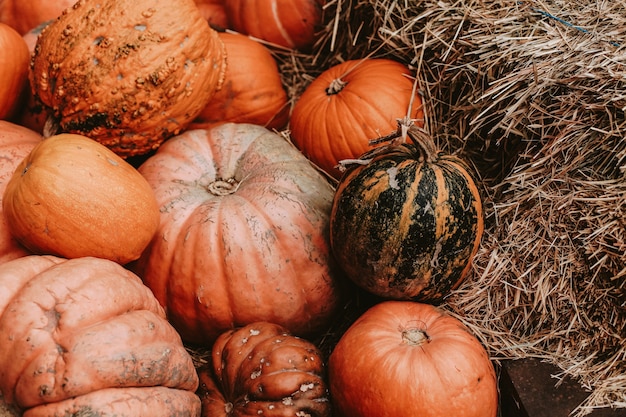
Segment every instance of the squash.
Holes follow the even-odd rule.
[[[413,124],[408,129],[408,142],[375,149],[361,157],[361,162],[350,165],[339,181],[333,203],[330,230],[332,252],[347,276],[360,287],[380,297],[430,302],[439,302],[463,281],[471,269],[472,260],[479,247],[484,228],[481,196],[471,172],[460,158],[439,152],[430,136]],[[402,124],[393,136],[402,137]]]
[[[357,158],[371,148],[369,140],[395,129],[398,119],[409,117],[419,126],[423,126],[422,102],[412,74],[408,67],[394,60],[368,58],[343,62],[324,71],[307,86],[294,106],[290,120],[291,140],[307,157],[324,171],[336,179],[342,175],[338,167],[340,160]]]
[[[327,1],[320,0],[225,0],[224,5],[230,28],[245,35],[250,35],[275,45],[291,49],[296,49],[307,51],[311,49],[323,24],[323,7]]]
[[[288,123],[289,109],[286,91],[283,86],[277,63],[267,47],[245,35],[229,32],[219,32],[220,37],[224,44],[228,58],[228,65],[222,87],[189,127],[190,129],[207,127],[211,124],[223,122],[248,123],[261,125],[269,129],[281,129]]]
[[[292,335],[283,327],[269,322],[258,322],[225,332],[219,336],[212,348],[211,355],[212,361],[199,369],[200,388],[197,392],[202,402],[202,417],[214,417],[232,415],[294,416],[329,417],[331,408],[326,380],[326,368],[320,351],[313,343]]]
[[[166,319],[164,311],[151,292],[136,275],[114,262],[104,259],[87,257],[68,260],[52,256],[31,255],[0,264],[0,390],[5,401],[23,411],[25,417],[70,415],[163,416],[182,415],[199,416],[201,402],[195,393],[199,383],[195,366],[180,337]]]
[[[0,22],[0,50],[3,52],[0,55],[0,119],[5,120],[9,120],[14,116],[17,109],[21,104],[22,93],[27,85],[28,73],[28,68],[30,57],[27,44],[20,34],[10,26]]]
[[[74,6],[44,28],[39,38],[32,58],[30,80],[34,95],[46,108],[56,127],[45,134],[72,133],[87,136],[105,145],[122,157],[145,154],[157,148],[163,141],[185,129],[206,105],[222,82],[226,64],[224,47],[217,34],[202,17],[193,0],[156,0],[147,4],[131,0],[79,0]]]
[[[328,364],[328,378],[334,412],[343,417],[400,417],[409,416],[432,417],[496,417],[498,405],[498,392],[494,368],[485,349],[475,336],[457,319],[432,305],[408,301],[384,301],[373,306],[359,317],[343,334],[331,353]]]
[[[3,196],[9,180],[18,166],[26,156],[30,153],[33,148],[43,140],[42,136],[31,130],[7,121],[0,120],[0,153],[2,161],[0,165],[0,264],[15,258],[28,255],[30,252],[17,242],[11,233],[2,209]]]
[[[0,21],[12,27],[22,36],[34,28],[45,22],[56,19],[66,9],[72,6],[77,0],[30,0],[26,1],[18,0],[2,0],[0,3]]]
[[[152,290],[166,309],[169,318],[187,343],[209,345],[224,331],[258,321],[267,321],[282,325],[297,336],[310,335],[325,329],[334,315],[341,299],[339,271],[332,258],[328,238],[329,219],[334,189],[303,155],[282,137],[260,126],[248,124],[225,123],[209,129],[187,131],[163,144],[156,153],[137,168],[152,187],[160,209],[161,217],[159,229],[148,247],[132,268]]]
[[[19,164],[6,185],[2,206],[11,233],[17,240],[34,253],[55,255],[71,258],[90,256],[105,258],[124,264],[138,258],[156,232],[159,220],[158,207],[150,186],[134,167],[106,147],[84,136],[68,134],[61,134],[46,139],[37,144]]]

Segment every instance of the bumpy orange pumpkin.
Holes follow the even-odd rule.
[[[53,254],[69,258],[96,256],[116,261],[123,264],[138,258],[156,231],[159,220],[158,208],[152,189],[136,169],[109,149],[95,141],[79,135],[61,134],[46,139],[35,146],[18,166],[6,186],[2,203],[4,213],[12,235],[25,246],[36,253]]]
[[[226,0],[224,4],[230,27],[238,32],[252,36],[286,48],[307,50],[313,45],[323,22],[322,8],[326,0]]]
[[[44,28],[35,47],[30,74],[31,87],[37,99],[46,106],[59,127],[51,133],[73,133],[85,135],[104,144],[123,157],[147,153],[156,148],[165,140],[183,130],[207,104],[222,81],[226,65],[224,47],[217,34],[202,17],[193,0],[155,0],[148,4],[131,0],[79,0],[72,8]]]
[[[24,127],[5,121],[0,121],[0,153],[2,161],[0,164],[0,264],[12,259],[29,254],[27,250],[15,240],[10,231],[2,209],[2,205],[3,195],[9,180],[12,176],[16,168],[35,146],[43,140],[42,136]]]
[[[0,61],[0,119],[8,120],[12,117],[20,104],[20,100],[23,91],[27,84],[28,74],[28,68],[30,57],[27,44],[20,34],[11,27],[3,23],[0,23]]]
[[[258,125],[228,123],[206,130],[191,130],[169,140],[138,168],[152,186],[160,207],[161,221],[156,235],[134,268],[166,308],[169,318],[185,340],[195,343],[210,343],[225,330],[259,321],[268,321],[282,325],[298,336],[309,335],[324,329],[333,317],[340,300],[338,273],[329,250],[328,224],[334,190],[322,175],[284,138]]]
[[[280,129],[286,125],[289,115],[289,110],[286,92],[283,87],[277,64],[273,57],[267,48],[258,42],[242,34],[223,32],[218,33],[225,46],[228,59],[228,65],[222,87],[209,102],[189,128],[203,127],[213,123],[225,122],[248,123],[261,125],[271,129]]]
[[[202,402],[202,417],[216,417],[258,415],[269,417],[291,416],[330,417],[330,403],[326,381],[326,368],[320,351],[313,343],[290,334],[288,330],[276,324],[265,322],[259,322],[228,331],[219,336],[212,348],[212,362],[199,370],[200,386],[198,393]]]
[[[479,247],[484,227],[481,196],[469,168],[459,157],[439,153],[431,137],[414,125],[408,128],[408,143],[376,149],[364,155],[362,163],[352,165],[340,180],[335,195],[331,218],[331,242],[333,254],[350,279],[373,294],[387,298],[439,302],[463,281],[471,269],[472,260]],[[401,126],[396,135],[401,138],[402,130]]]
[[[344,333],[330,355],[328,366],[330,392],[335,413],[344,417],[402,417],[409,416],[432,417],[496,417],[498,405],[498,392],[494,368],[485,349],[460,321],[431,305],[405,301],[386,301],[370,308]]]
[[[194,365],[179,336],[166,319],[162,307],[139,278],[117,263],[99,258],[80,258],[69,260],[51,256],[30,255],[0,265],[0,390],[6,402],[17,406],[26,417],[71,415],[162,416],[184,415],[200,416],[200,399],[195,393],[199,382]]]
[[[14,28],[22,36],[32,29],[44,22],[55,19],[62,14],[64,10],[72,6],[76,0],[30,0],[26,1],[18,0],[0,0],[0,21]]]
[[[370,140],[396,129],[398,119],[408,117],[413,119],[417,125],[423,126],[423,114],[420,96],[414,89],[414,79],[409,69],[401,63],[388,59],[363,59],[347,61],[330,68],[322,73],[307,87],[294,106],[290,121],[291,139],[300,150],[324,171],[336,178],[341,177],[341,172],[337,167],[341,160],[356,158],[371,149]]]

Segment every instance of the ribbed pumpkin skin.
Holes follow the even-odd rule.
[[[340,301],[337,269],[332,257],[328,240],[328,224],[334,190],[323,176],[289,143],[277,134],[257,125],[228,123],[204,130],[191,130],[169,140],[138,168],[152,186],[161,210],[160,227],[151,243],[133,268],[166,308],[170,320],[187,342],[209,344],[224,331],[253,322],[268,321],[282,325],[298,336],[312,334],[325,328],[335,313]]]
[[[15,115],[16,110],[19,107],[21,95],[27,84],[28,68],[30,56],[26,42],[16,30],[9,26],[0,22],[0,57],[0,119],[8,120]]]
[[[222,80],[226,64],[223,46],[217,34],[201,16],[193,0],[154,0],[147,4],[131,0],[79,0],[72,8],[44,28],[37,42],[31,64],[30,81],[34,94],[58,121],[59,130],[53,133],[73,133],[85,135],[104,144],[123,157],[144,154],[156,148],[165,140],[183,130],[207,104]]]
[[[340,265],[357,285],[377,295],[392,299],[408,299],[436,302],[460,284],[469,271],[472,259],[479,246],[484,226],[480,195],[471,175],[460,160],[452,156],[441,155],[433,162],[424,161],[421,150],[413,144],[403,144],[376,156],[368,163],[351,168],[340,181],[335,196],[331,217],[331,248]]]
[[[322,73],[307,87],[294,106],[290,120],[291,140],[306,156],[323,170],[338,180],[342,173],[336,168],[340,161],[358,157],[371,149],[370,140],[394,130],[397,126],[397,120],[409,116],[418,126],[423,126],[423,114],[420,96],[414,93],[414,77],[405,65],[390,59],[365,59],[347,61],[332,67]]]

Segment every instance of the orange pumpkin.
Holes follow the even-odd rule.
[[[206,127],[211,124],[222,122],[250,123],[264,126],[270,129],[280,129],[286,125],[289,115],[287,95],[283,87],[281,78],[276,61],[266,47],[244,35],[236,33],[220,32],[219,35],[225,46],[228,59],[228,65],[222,87],[214,96],[207,106],[203,109],[190,128]]]
[[[387,301],[375,305],[360,316],[342,336],[330,355],[328,366],[329,385],[334,411],[344,417],[400,417],[409,416],[432,417],[496,417],[498,407],[498,391],[494,368],[485,349],[460,321],[432,305],[405,301]]]
[[[326,368],[320,351],[313,343],[290,334],[288,330],[276,324],[265,322],[258,322],[225,332],[219,336],[212,348],[211,363],[199,369],[200,387],[198,391],[201,400],[203,417],[258,415],[267,416],[297,416],[330,417],[330,403],[326,379]]]
[[[2,206],[12,235],[25,246],[36,253],[53,254],[69,258],[96,256],[112,260],[124,264],[138,258],[154,234],[159,222],[158,207],[150,186],[137,170],[106,147],[88,138],[78,135],[62,134],[43,140],[21,162],[6,185]]]
[[[196,5],[198,8],[203,18],[213,27],[224,29],[228,28],[228,20],[227,18],[224,4],[225,0],[195,0]]]
[[[389,59],[364,59],[347,61],[332,67],[322,73],[307,87],[294,106],[290,121],[291,138],[293,142],[303,153],[328,174],[338,179],[342,173],[337,167],[341,160],[357,158],[371,148],[369,140],[393,131],[397,126],[397,120],[407,116],[415,120],[416,125],[423,126],[423,114],[420,96],[414,88],[414,77],[405,65]]]
[[[191,130],[169,140],[138,168],[152,186],[161,210],[160,226],[154,239],[133,268],[166,308],[170,320],[186,340],[193,343],[211,344],[223,331],[258,321],[268,321],[282,325],[297,336],[314,334],[328,326],[340,302],[338,274],[329,249],[328,231],[333,189],[322,175],[283,137],[257,125],[227,123],[205,130]]]
[[[3,196],[8,182],[17,167],[36,145],[43,140],[42,136],[24,127],[6,121],[0,120],[0,153],[2,161],[0,165],[0,264],[12,259],[29,254],[29,251],[17,242],[11,233],[2,209]]]
[[[160,416],[184,415],[199,416],[200,400],[195,394],[199,381],[194,365],[179,336],[166,319],[162,307],[137,276],[115,262],[97,258],[80,258],[69,260],[51,256],[30,255],[0,265],[0,390],[5,401],[23,411],[25,417],[73,415]]]
[[[308,50],[312,47],[323,22],[322,8],[326,0],[226,0],[224,4],[230,27],[238,32],[255,37],[279,46],[294,49]]]
[[[39,38],[33,55],[30,76],[31,87],[36,98],[46,107],[59,128],[51,133],[72,133],[85,135],[104,144],[123,157],[148,153],[158,147],[163,141],[185,129],[206,105],[222,82],[226,65],[224,47],[217,34],[202,17],[193,0],[154,0],[149,5],[131,0],[79,0],[72,8],[44,28]]]
[[[32,29],[44,22],[55,19],[62,14],[64,10],[72,6],[77,0],[30,0],[26,1],[18,0],[0,0],[0,21],[12,27],[22,36]]]
[[[12,117],[20,104],[22,93],[27,84],[28,74],[28,68],[30,57],[28,47],[25,41],[19,33],[11,27],[3,23],[0,23],[0,58],[0,119],[8,120]]]

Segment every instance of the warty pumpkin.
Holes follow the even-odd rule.
[[[43,136],[31,130],[19,125],[6,121],[0,120],[0,153],[2,161],[0,165],[0,264],[12,259],[26,255],[30,253],[27,249],[17,242],[11,233],[2,208],[2,203],[3,197],[7,184],[12,176],[17,167],[32,150],[33,148],[43,140]]]
[[[328,377],[331,397],[334,411],[343,417],[402,417],[409,416],[432,417],[496,417],[498,407],[498,391],[494,368],[485,349],[476,337],[457,319],[440,309],[431,305],[408,301],[385,301],[373,306],[359,317],[343,334],[331,353],[328,364]]]
[[[226,64],[224,47],[217,34],[202,17],[193,0],[155,0],[147,3],[130,0],[79,0],[56,20],[46,26],[39,37],[32,59],[30,75],[31,87],[36,98],[47,108],[57,127],[49,132],[82,134],[102,143],[123,157],[148,153],[156,148],[166,139],[184,130],[206,105],[222,82]]]
[[[219,336],[212,348],[211,355],[211,362],[199,369],[200,386],[198,392],[202,405],[202,417],[217,417],[259,415],[270,417],[294,416],[329,417],[331,409],[326,380],[326,368],[320,351],[312,342],[292,335],[288,330],[281,326],[267,322],[258,322],[225,332]]]
[[[94,256],[108,259],[124,264],[137,259],[148,244],[156,231],[159,220],[158,207],[152,189],[144,178],[129,163],[101,144],[83,136],[70,134],[60,134],[39,142],[19,164],[6,185],[2,202],[3,211],[11,233],[17,240],[34,253],[59,255],[68,258]]]
[[[5,120],[11,120],[21,103],[20,101],[23,91],[27,85],[28,73],[28,67],[30,59],[28,47],[25,41],[19,33],[14,29],[6,24],[0,22],[0,58],[0,119]]]
[[[369,140],[395,129],[398,119],[410,118],[419,126],[423,126],[423,117],[422,103],[414,76],[406,65],[390,59],[378,58],[366,58],[343,62],[324,71],[307,86],[294,106],[290,120],[291,140],[304,154],[323,170],[336,179],[341,176],[341,172],[337,167],[341,160],[355,158],[371,149]]]
[[[18,0],[0,0],[0,21],[12,27],[21,35],[25,34],[42,23],[55,19],[62,14],[64,10],[72,6],[76,0],[30,0],[26,1]]]
[[[292,49],[309,50],[317,38],[317,34],[323,23],[323,7],[326,2],[325,0],[225,0],[224,5],[230,28],[238,32],[258,38],[278,46]]]
[[[281,325],[297,336],[311,335],[324,329],[332,319],[341,300],[339,271],[332,258],[328,238],[328,225],[334,189],[303,155],[282,137],[258,125],[227,123],[208,129],[187,131],[165,142],[154,155],[147,159],[138,169],[152,187],[160,208],[161,218],[158,232],[133,268],[165,307],[169,318],[185,340],[191,343],[211,344],[224,331],[258,321],[270,321]]]
[[[360,163],[351,164],[339,181],[333,203],[330,230],[332,252],[347,276],[362,288],[378,296],[394,299],[410,299],[418,301],[439,302],[463,281],[470,271],[472,260],[479,247],[484,227],[481,196],[471,171],[460,158],[439,152],[430,136],[413,124],[408,129],[408,138],[406,142],[375,149],[363,155]],[[395,135],[395,139],[404,135],[401,124]]]
[[[219,32],[220,37],[224,44],[228,60],[228,64],[222,86],[189,127],[190,129],[206,127],[212,124],[223,122],[248,123],[261,125],[269,129],[280,129],[286,126],[289,115],[289,109],[286,91],[283,86],[277,63],[267,47],[245,35],[231,32]]]
[[[166,319],[164,310],[149,290],[136,275],[114,262],[104,259],[87,257],[68,260],[52,256],[31,255],[0,264],[0,390],[5,401],[18,407],[25,417],[70,415],[163,416],[181,415],[200,416],[200,399],[195,393],[199,383],[195,366],[180,337]]]

